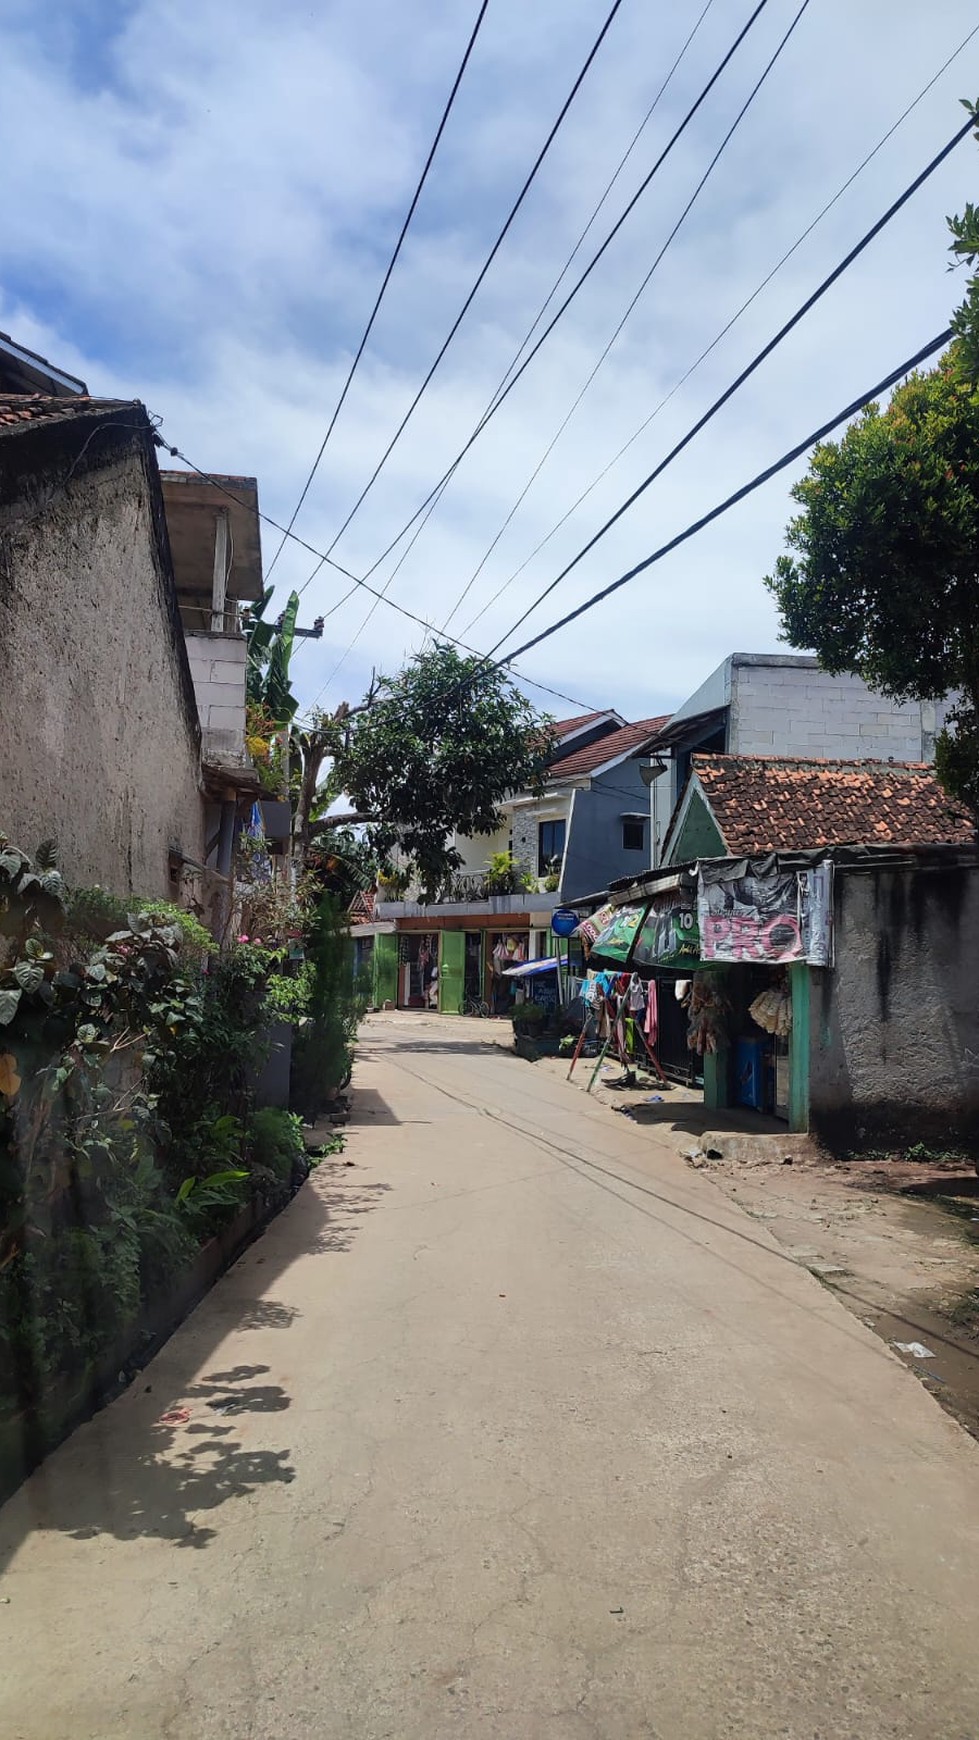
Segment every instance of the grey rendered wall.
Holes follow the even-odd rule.
[[[0,764],[0,831],[28,851],[44,836],[58,837],[62,870],[71,885],[99,884],[118,893],[169,895],[168,850],[173,844],[195,859],[202,860],[203,808],[199,791],[198,728],[190,682],[156,545],[154,497],[145,459],[137,447],[97,469],[81,470],[53,494],[43,489],[0,511],[0,695],[2,699],[2,760]]]
[[[976,979],[979,956],[979,866],[867,872],[839,871],[836,878],[836,966],[810,972],[810,1121],[812,1130],[840,1152],[871,1146],[906,1147],[918,1141],[939,1147],[957,1144],[979,1148],[979,998]]]
[[[849,675],[831,676],[808,659],[795,664],[757,662],[741,663],[734,660],[728,750],[734,754],[792,755],[848,759],[929,760],[933,758],[935,709],[918,703],[896,704],[870,691],[860,678]]]
[[[590,790],[577,789],[574,794],[560,895],[565,900],[602,890],[617,878],[640,873],[649,866],[649,794],[640,777],[636,761],[622,763],[593,781]],[[622,812],[642,813],[646,818],[644,851],[625,851],[622,846]]]

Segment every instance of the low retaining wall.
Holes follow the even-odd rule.
[[[285,1206],[268,1209],[253,1203],[245,1206],[223,1232],[203,1246],[193,1264],[166,1295],[149,1302],[129,1329],[99,1363],[81,1376],[52,1387],[40,1410],[32,1415],[20,1414],[0,1423],[0,1503],[4,1503],[29,1474],[78,1427],[123,1390],[225,1272]]]

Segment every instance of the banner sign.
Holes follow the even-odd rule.
[[[653,898],[638,937],[633,957],[633,964],[651,966],[683,965],[700,960],[700,935],[694,894],[672,891]]]
[[[646,911],[646,902],[636,905],[629,905],[612,908],[610,916],[594,938],[591,954],[624,963],[628,958],[637,931]]]
[[[705,961],[784,964],[802,960],[817,966],[831,965],[832,865],[828,862],[808,871],[705,881],[702,871],[698,879],[697,910],[700,935],[700,958]]]

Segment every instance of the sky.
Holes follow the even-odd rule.
[[[0,162],[0,329],[86,381],[93,395],[142,399],[171,443],[203,470],[257,476],[262,510],[283,524],[292,513],[341,391],[477,13],[476,0],[236,0],[0,0]],[[977,23],[973,0],[812,0],[526,497],[513,509],[800,4],[801,0],[771,0],[573,303],[465,459],[390,584],[389,600],[440,628],[482,564],[449,629],[483,652],[495,644],[943,145],[965,118],[958,99],[979,94],[978,34],[701,365],[658,412],[656,408]],[[365,355],[295,528],[317,551],[332,545],[448,333],[606,17],[607,0],[492,0]],[[946,218],[977,193],[979,151],[968,138],[719,415],[542,604],[503,653],[618,576],[804,438],[942,330],[963,286],[948,270]],[[417,411],[332,555],[362,577],[415,513],[477,425],[706,2],[624,0],[521,210]],[[631,719],[672,711],[732,651],[779,651],[779,623],[763,581],[780,551],[801,461],[655,567],[518,662],[525,676],[564,692],[576,706],[527,687],[536,704],[558,715],[611,704]],[[425,639],[423,628],[371,598],[336,572],[291,543],[274,568],[278,599],[303,583],[301,624],[326,613],[323,640],[302,645],[292,669],[302,708],[360,698],[374,669],[392,674]],[[753,10],[752,0],[712,0],[560,290],[565,295],[621,213]],[[568,511],[652,412],[651,423],[573,512]],[[370,576],[384,588],[407,539]],[[280,540],[263,527],[266,564]]]

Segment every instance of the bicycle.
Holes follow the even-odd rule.
[[[480,998],[473,996],[468,996],[463,1001],[460,1012],[464,1016],[488,1018],[490,1014],[490,1010],[488,1004]]]

